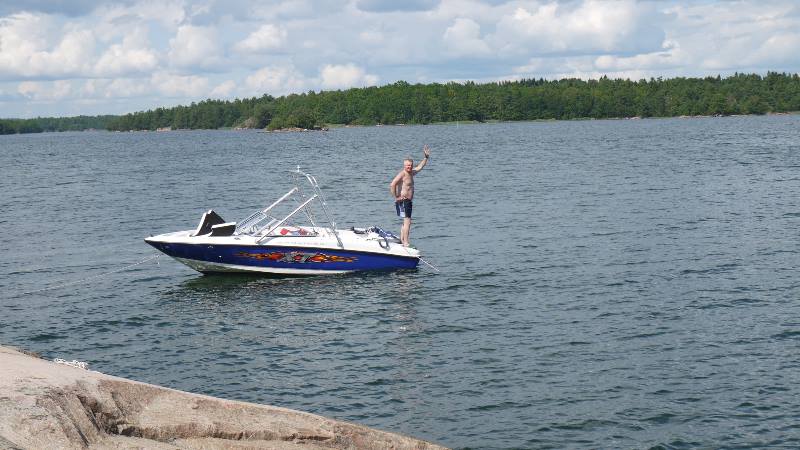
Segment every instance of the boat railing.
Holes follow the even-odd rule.
[[[342,241],[336,230],[336,224],[329,211],[323,194],[315,177],[310,174],[301,171],[299,165],[296,170],[290,172],[294,182],[295,187],[265,209],[257,211],[242,221],[236,228],[236,234],[243,234],[257,236],[261,236],[257,241],[258,243],[272,236],[272,233],[301,211],[305,214],[312,226],[317,228],[312,202],[316,200],[323,212],[328,226],[319,228],[325,229],[325,234],[330,234],[335,237],[339,246],[343,248]],[[294,195],[301,204],[280,220],[272,214],[272,210]],[[307,195],[302,188],[304,178],[311,187],[312,192]]]
[[[277,219],[269,213],[271,210],[298,191],[298,187],[295,187],[266,208],[255,212],[238,224],[236,228],[236,234],[257,234],[264,229],[272,225]],[[269,221],[265,225],[263,222],[269,219]]]
[[[260,238],[255,242],[259,243],[266,238],[273,237],[272,234],[276,229],[284,224],[288,220],[312,201],[318,197],[315,195],[306,200],[299,206],[286,216],[270,227],[268,231]]]
[[[295,172],[297,177],[301,175],[305,177],[311,186],[315,193],[314,197],[319,197],[319,202],[328,222],[330,231],[336,239],[339,247],[343,248],[343,244],[336,230],[336,224],[327,207],[327,203],[320,187],[315,177],[312,175],[301,171],[299,165]]]

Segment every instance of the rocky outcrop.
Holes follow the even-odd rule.
[[[322,131],[329,131],[328,127],[316,126],[312,128],[290,127],[286,127],[278,128],[270,130],[268,128],[267,132],[275,133],[288,132],[299,132]]]
[[[6,347],[0,347],[0,448],[119,448],[190,449],[321,449],[338,448],[379,449],[438,449],[442,447],[412,438],[288,409],[221,399],[178,391],[50,362]]]

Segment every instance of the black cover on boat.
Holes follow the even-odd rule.
[[[212,210],[210,210],[204,213],[199,224],[197,228],[192,236],[197,236],[209,234],[212,230],[212,226],[221,224],[225,223],[224,219]]]
[[[228,222],[230,223],[225,223],[212,226],[210,236],[229,236],[233,235],[233,234],[236,229],[236,222]]]

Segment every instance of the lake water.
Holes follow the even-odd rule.
[[[273,134],[226,131],[115,134],[100,132],[0,136],[0,251],[0,342],[39,352],[44,356],[83,360],[94,370],[188,391],[293,408],[411,435],[456,448],[727,448],[800,446],[800,296],[798,230],[800,223],[800,116],[770,117],[519,123],[334,129],[326,133]],[[289,190],[286,172],[299,164],[318,176],[340,225],[399,227],[387,186],[407,154],[419,159],[423,142],[433,147],[432,161],[418,177],[411,240],[439,269],[301,279],[203,276],[166,257],[115,274],[26,296],[22,293],[90,277],[140,261],[156,253],[141,240],[151,234],[193,228],[204,210],[212,207],[228,220],[238,220]]]

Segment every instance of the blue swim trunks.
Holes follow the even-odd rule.
[[[408,199],[405,199],[400,201],[396,201],[395,204],[396,210],[398,217],[405,218],[411,218],[412,214],[412,200]]]

